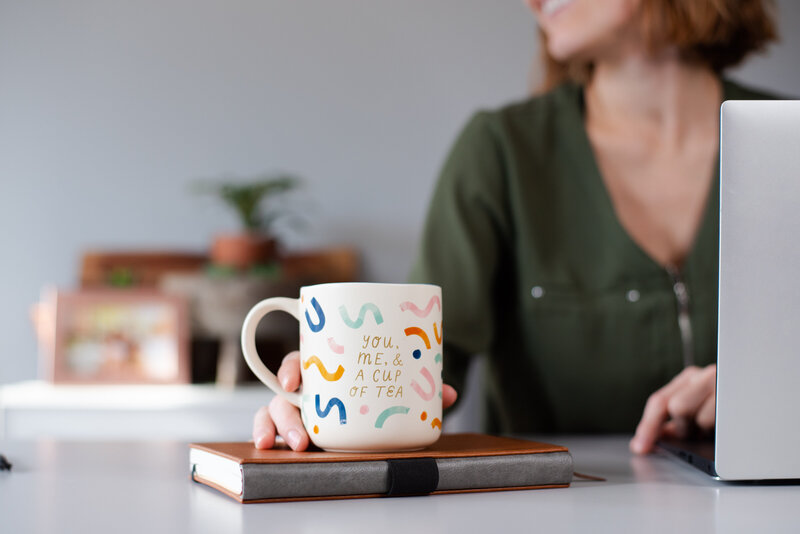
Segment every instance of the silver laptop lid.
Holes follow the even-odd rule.
[[[723,480],[800,478],[800,101],[727,101],[721,109],[721,157],[719,325],[716,440],[715,460],[717,472]]]

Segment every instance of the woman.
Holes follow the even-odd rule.
[[[487,353],[487,429],[496,432],[626,432],[637,428],[630,449],[647,453],[661,434],[683,434],[694,426],[709,430],[714,424],[718,210],[718,109],[724,99],[767,98],[721,79],[720,73],[775,38],[774,24],[764,0],[528,0],[543,33],[548,68],[545,93],[497,111],[478,113],[463,130],[443,169],[432,203],[413,279],[443,286],[446,380],[460,389],[470,355]],[[256,415],[253,435],[257,447],[272,447],[276,427],[294,449],[303,450],[309,443],[296,410],[278,398]],[[278,375],[287,391],[299,387],[298,355],[289,355]],[[456,392],[448,387],[443,399],[446,406],[455,402]]]

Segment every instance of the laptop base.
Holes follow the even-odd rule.
[[[659,440],[656,445],[670,454],[716,479],[720,479],[715,469],[714,454],[714,441],[668,440]]]

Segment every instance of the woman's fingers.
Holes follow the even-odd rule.
[[[644,413],[629,448],[639,454],[650,452],[658,438],[663,435],[682,437],[688,435],[694,424],[704,429],[713,428],[715,420],[715,401],[716,365],[710,365],[704,368],[691,367],[684,370],[668,384],[650,396],[645,407]]]
[[[303,428],[298,409],[280,396],[276,396],[268,407],[261,407],[257,412],[254,418],[253,429],[253,440],[257,449],[271,449],[275,443],[276,432],[283,436],[288,445],[295,450],[305,450],[308,445],[308,437]],[[300,370],[300,355],[297,350],[286,355],[277,374],[278,379],[284,390],[291,392],[298,389],[301,381]]]
[[[294,351],[289,353],[285,356],[279,369],[277,375],[279,381],[284,390],[288,392],[292,392],[298,389],[301,383],[300,362],[300,355],[299,351]]]
[[[679,417],[673,417],[667,422],[672,425],[672,430],[669,435],[681,439],[687,439],[692,432],[694,425],[692,420],[687,417],[677,416]],[[663,435],[665,435],[662,424],[662,430],[655,440],[658,440]]]
[[[672,418],[684,418],[688,420],[693,420],[696,416],[707,399],[714,394],[716,375],[716,365],[710,365],[692,374],[689,380],[669,398],[667,407],[669,414]]]
[[[268,407],[261,407],[257,412],[254,418],[253,431],[253,441],[257,449],[268,449],[274,447],[276,431],[280,434],[291,448],[299,451],[304,450],[308,447],[309,439],[303,427],[299,412],[294,406],[280,396],[275,396]]]
[[[446,409],[453,405],[456,402],[458,395],[455,389],[451,386],[447,384],[443,384],[442,391],[442,403],[443,409]]]
[[[646,403],[643,415],[636,429],[635,434],[629,445],[632,452],[639,454],[643,454],[651,451],[662,430],[662,426],[669,418],[668,403],[674,393],[684,386],[699,369],[694,366],[683,370],[666,385],[651,395]]]
[[[715,389],[707,398],[698,412],[695,419],[698,426],[703,430],[710,431],[714,429],[715,425],[716,401]]]
[[[309,442],[309,438],[302,423],[299,410],[282,397],[275,396],[269,406],[269,414],[278,432],[292,449],[298,451],[304,451],[308,446]]]
[[[268,449],[274,447],[275,435],[275,426],[272,420],[267,406],[262,406],[256,413],[254,417],[253,430],[252,436],[256,449]]]
[[[667,404],[666,395],[660,390],[648,397],[642,417],[636,429],[635,434],[629,445],[631,451],[637,454],[643,454],[651,451],[654,443],[660,433],[662,425],[667,421]]]

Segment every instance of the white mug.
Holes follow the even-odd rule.
[[[244,357],[254,374],[274,392],[300,408],[303,423],[313,443],[324,450],[353,452],[421,449],[435,442],[441,434],[442,404],[442,312],[441,287],[421,284],[333,283],[302,287],[299,299],[277,297],[264,300],[251,309],[243,324],[241,341]],[[290,393],[283,390],[274,374],[263,364],[256,351],[255,336],[257,325],[266,314],[278,310],[292,314],[300,323],[300,354],[302,385],[298,392]]]

